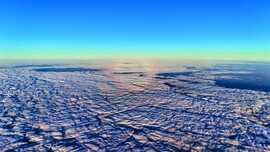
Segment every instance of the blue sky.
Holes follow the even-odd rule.
[[[98,53],[109,54],[119,53],[125,55],[132,54],[155,54],[173,56],[191,53],[192,54],[215,54],[221,56],[233,56],[236,51],[238,56],[247,54],[257,56],[269,56],[270,46],[270,0],[0,0],[0,54],[11,58],[17,54],[23,57],[31,56],[31,54],[49,55],[65,53],[76,55],[81,54],[93,55]]]

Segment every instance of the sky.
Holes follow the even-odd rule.
[[[178,58],[215,59],[234,59],[257,60],[270,60],[270,0],[0,0],[0,59],[37,59],[41,58],[48,59],[66,58],[70,59],[99,58]]]

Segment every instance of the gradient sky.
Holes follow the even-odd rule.
[[[225,59],[237,59],[270,60],[270,0],[0,0],[0,58],[87,58],[128,57],[180,58],[202,58]]]

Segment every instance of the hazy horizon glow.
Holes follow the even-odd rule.
[[[123,0],[95,0],[91,1],[83,0],[79,1],[71,0],[60,0],[56,1],[52,0],[37,1],[33,0],[9,0],[11,1],[0,1],[0,59],[54,59],[58,58],[62,59],[109,58],[180,58],[203,59],[228,59],[251,60],[270,60],[270,1],[264,0],[222,0],[218,1],[214,0],[192,0],[188,1],[182,0],[131,0],[127,1]]]

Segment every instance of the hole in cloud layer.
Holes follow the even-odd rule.
[[[237,67],[240,67],[238,71],[245,70],[249,73],[233,73],[217,74],[215,75],[219,77],[215,79],[215,84],[219,86],[227,88],[240,89],[245,89],[249,90],[262,91],[269,92],[270,90],[270,77],[269,68],[269,64],[263,63],[259,64],[243,65],[237,65]],[[228,70],[233,71],[230,69],[236,69],[235,66],[229,66]],[[243,67],[242,69],[240,68]]]
[[[270,90],[270,83],[266,84],[262,82],[255,81],[249,80],[244,80],[228,79],[217,79],[219,80],[215,80],[215,84],[222,87],[238,89],[245,89],[258,91],[262,91],[269,92]]]
[[[259,91],[264,91],[269,92],[270,90],[270,78],[266,76],[255,74],[237,74],[239,75],[233,74],[232,73],[231,78],[222,79],[216,79],[215,82],[216,85],[223,87],[237,89],[245,89]]]
[[[141,72],[114,72],[114,74],[121,74],[125,75],[136,74],[144,74]]]
[[[176,77],[181,75],[184,76],[188,76],[192,74],[194,72],[172,72],[170,73],[160,73],[156,74],[157,76],[166,77],[166,78],[169,77],[173,77],[171,78]]]

